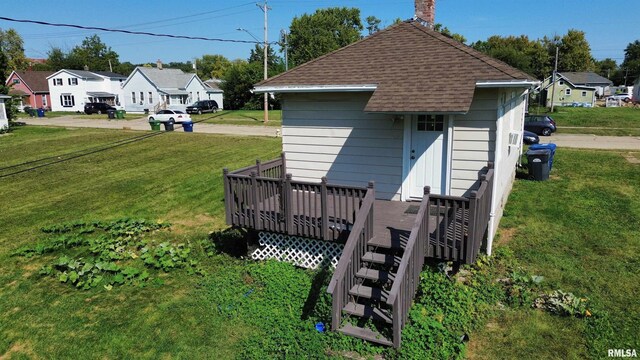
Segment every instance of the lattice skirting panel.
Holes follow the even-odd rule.
[[[320,266],[332,265],[332,269],[336,267],[343,250],[344,245],[336,243],[274,233],[268,232],[259,232],[259,243],[260,247],[251,254],[251,257],[256,260],[275,259],[281,261],[288,262],[304,268],[316,269]]]

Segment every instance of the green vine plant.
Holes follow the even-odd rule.
[[[101,285],[108,290],[112,290],[114,286],[129,285],[144,287],[158,271],[168,272],[181,268],[187,268],[189,274],[205,274],[198,261],[192,258],[191,248],[184,244],[175,245],[168,242],[159,243],[146,237],[154,232],[169,229],[171,224],[125,218],[112,221],[74,222],[53,225],[40,229],[46,235],[34,245],[22,247],[13,252],[13,256],[20,256],[28,258],[47,254],[62,253],[55,261],[42,267],[39,274],[54,277],[60,282],[72,285],[79,289],[87,290]],[[156,283],[162,283],[160,279],[156,277]]]

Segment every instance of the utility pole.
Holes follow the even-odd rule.
[[[267,0],[264,0],[264,4],[256,4],[264,13],[264,74],[264,80],[268,79],[268,58],[267,60],[268,52],[268,10],[272,10],[267,4]],[[264,122],[265,124],[269,121],[268,108],[269,104],[268,101],[269,93],[265,92],[264,97]]]
[[[552,80],[552,89],[551,104],[551,108],[550,112],[553,113],[554,109],[555,92],[556,82],[556,77],[558,65],[558,63],[559,47],[556,47],[555,63]]]
[[[281,30],[281,36],[282,36],[284,41],[285,55],[285,71],[288,71],[288,34],[285,29]]]
[[[112,65],[110,59],[108,59],[108,61],[110,72],[113,72]]]

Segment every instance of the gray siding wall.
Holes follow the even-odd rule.
[[[283,149],[287,158],[287,170],[296,180],[319,182],[321,177],[326,176],[330,183],[365,186],[369,180],[375,181],[377,198],[399,200],[401,190],[402,174],[403,125],[401,121],[393,122],[391,115],[368,114],[363,111],[372,93],[317,93],[315,94],[284,94],[283,99]]]
[[[494,161],[495,156],[496,132],[496,123],[498,111],[498,89],[477,89],[469,112],[467,114],[454,116],[453,143],[451,166],[451,195],[458,196],[468,195],[468,190],[477,180],[479,171],[490,161]]]

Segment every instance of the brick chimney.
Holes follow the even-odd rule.
[[[161,60],[159,58],[157,61],[157,68],[158,70],[162,70],[163,69],[163,65]]]
[[[420,20],[426,22],[429,27],[433,28],[435,21],[435,6],[436,0],[415,0],[415,17]]]

